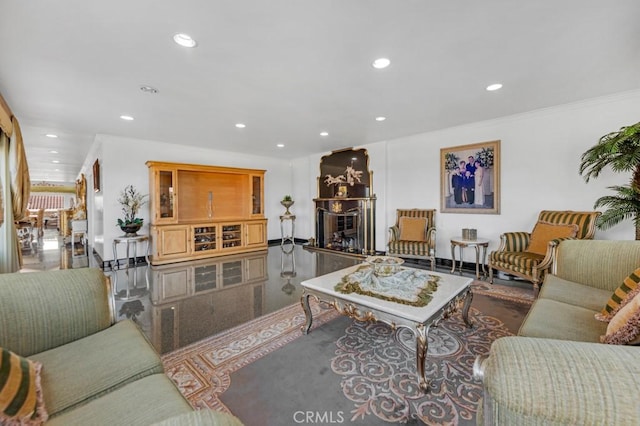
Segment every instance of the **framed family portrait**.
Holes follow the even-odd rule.
[[[441,213],[500,214],[500,140],[450,147],[441,149]]]

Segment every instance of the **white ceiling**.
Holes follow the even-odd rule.
[[[104,1],[68,0],[0,0],[0,91],[22,124],[32,180],[73,182],[96,134],[107,134],[288,158],[390,139],[604,95],[640,88],[640,0],[560,0],[517,1],[407,0],[116,0]],[[186,49],[174,44],[172,36],[181,31],[198,40],[198,48]],[[391,67],[376,71],[370,64],[377,57],[391,58]],[[498,81],[505,85],[499,92],[486,92],[485,86]],[[149,84],[160,91],[154,95],[143,93],[138,87]],[[128,123],[118,117],[125,113],[136,118]],[[240,121],[248,126],[241,131],[233,126]],[[57,133],[58,139],[45,138],[44,133]],[[377,122],[375,116],[387,116],[387,121]],[[321,131],[330,132],[328,137],[318,136]],[[50,162],[60,156],[60,165]]]

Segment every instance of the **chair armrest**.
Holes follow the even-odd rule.
[[[389,229],[389,242],[393,241],[397,241],[399,240],[400,232],[399,227],[397,226],[391,226]]]
[[[0,346],[11,350],[23,356],[29,356],[79,339],[102,330],[113,324],[115,316],[113,302],[110,296],[111,287],[109,278],[98,268],[75,269],[40,272],[0,274],[0,300],[2,304],[0,311]]]
[[[536,277],[542,277],[543,273],[552,269],[556,259],[557,253],[557,249],[560,243],[560,242],[568,240],[576,240],[576,237],[567,237],[563,238],[559,238],[555,239],[549,241],[544,259],[540,263],[534,267],[533,275]]]
[[[483,412],[485,424],[640,424],[640,413],[637,402],[637,396],[640,391],[640,369],[637,365],[637,358],[640,353],[640,348],[636,347],[513,336],[498,339],[492,345],[489,356],[485,359],[478,359],[474,368],[474,377],[482,381],[484,388]]]
[[[521,252],[525,251],[529,243],[531,234],[527,232],[506,232],[501,235],[501,242],[499,247],[497,251]]]
[[[436,228],[432,227],[427,230],[427,240],[429,248],[430,255],[435,255],[436,247]]]

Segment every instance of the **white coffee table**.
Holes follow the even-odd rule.
[[[416,357],[419,386],[424,392],[428,391],[429,381],[425,376],[425,363],[428,347],[428,334],[431,327],[436,327],[440,322],[455,312],[464,299],[462,314],[467,327],[472,327],[468,314],[472,299],[472,293],[470,287],[472,279],[446,274],[428,271],[429,275],[440,276],[438,288],[432,295],[432,299],[425,307],[414,307],[409,305],[387,301],[374,297],[361,295],[356,293],[344,294],[333,289],[339,283],[343,277],[356,271],[361,265],[356,265],[351,267],[301,282],[304,290],[301,300],[301,304],[306,316],[306,322],[302,329],[303,334],[308,333],[312,325],[312,313],[309,306],[309,298],[313,297],[316,301],[327,303],[342,314],[359,321],[380,322],[387,323],[393,330],[403,327],[409,329],[416,338]]]

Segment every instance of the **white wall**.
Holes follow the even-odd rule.
[[[112,245],[113,238],[123,234],[116,225],[117,219],[122,217],[121,207],[117,200],[122,189],[126,186],[132,184],[143,193],[149,193],[149,183],[147,161],[161,161],[259,169],[267,170],[265,177],[265,214],[268,220],[268,239],[280,238],[279,216],[283,208],[279,203],[283,195],[292,193],[292,176],[290,163],[281,159],[255,156],[245,154],[191,147],[154,141],[118,137],[107,135],[98,135],[96,139],[96,151],[101,153],[100,163],[102,174],[102,188],[99,202],[94,203],[96,208],[102,206],[102,212],[91,212],[97,217],[103,218],[103,237],[96,230],[94,247],[104,260],[113,260]],[[150,213],[148,204],[143,207],[138,216],[144,219],[143,233],[148,231]],[[118,250],[118,258],[125,258],[124,245],[119,245]],[[85,164],[93,163],[95,157]]]
[[[368,149],[371,160],[370,168],[374,171],[374,192],[378,195],[376,245],[377,250],[386,250],[387,228],[395,222],[395,209],[400,208],[436,208],[437,244],[437,257],[451,259],[449,238],[461,235],[461,228],[477,228],[479,236],[491,239],[489,251],[498,248],[500,234],[509,231],[531,231],[540,210],[592,210],[595,199],[612,193],[606,187],[627,183],[631,175],[613,173],[608,170],[595,180],[585,183],[578,171],[581,154],[596,143],[602,135],[637,122],[640,118],[640,90],[620,94],[447,129],[359,147]],[[501,139],[501,211],[499,215],[447,213],[440,213],[440,148]],[[310,200],[317,195],[315,180],[317,176],[319,160],[324,153],[294,161],[310,166],[305,172],[304,167],[294,168],[294,179],[308,179],[307,194],[299,193],[296,197]],[[635,235],[632,223],[627,221],[609,230],[596,232],[596,239],[633,239]],[[311,206],[298,213],[299,230],[313,236],[313,210]],[[473,261],[472,249],[465,252],[465,261]]]

